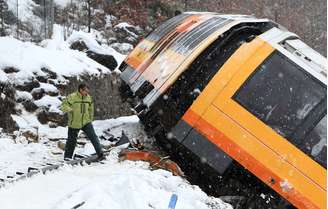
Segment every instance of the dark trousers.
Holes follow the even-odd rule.
[[[68,137],[66,143],[65,149],[64,158],[72,158],[77,141],[77,138],[78,134],[81,129],[76,129],[68,127]],[[89,139],[93,145],[98,156],[101,156],[103,152],[102,149],[101,145],[95,132],[92,124],[90,123],[89,123],[82,127],[82,129]]]

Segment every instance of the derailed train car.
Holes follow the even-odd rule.
[[[184,170],[191,180],[201,185],[203,189],[220,196],[245,197],[241,208],[326,208],[326,174],[327,162],[326,109],[327,105],[326,90],[326,59],[302,42],[297,35],[289,32],[277,24],[266,19],[258,19],[249,16],[191,12],[179,15],[165,22],[141,41],[120,66],[123,83],[121,90],[123,97],[134,97],[137,102],[135,109],[147,132],[155,137],[160,144],[167,149]]]

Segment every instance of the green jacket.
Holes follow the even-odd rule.
[[[60,108],[63,112],[68,113],[68,127],[79,129],[80,129],[85,125],[93,121],[94,111],[94,107],[91,95],[83,96],[78,92],[74,92],[66,97],[63,101]]]

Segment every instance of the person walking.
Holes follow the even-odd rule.
[[[87,85],[82,83],[78,87],[78,91],[72,93],[65,98],[62,103],[60,108],[63,112],[68,114],[68,137],[66,143],[64,155],[64,160],[68,160],[72,159],[74,151],[77,141],[77,137],[80,130],[83,130],[92,144],[98,156],[98,159],[104,159],[104,156],[102,148],[98,138],[94,130],[92,123],[94,115],[94,106],[92,98],[89,94],[89,89]]]

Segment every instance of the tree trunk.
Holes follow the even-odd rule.
[[[89,0],[87,1],[88,5],[88,31],[90,34],[91,28],[91,0]]]
[[[19,4],[18,6],[18,0],[16,0],[16,13],[17,17],[16,28],[16,33],[18,39],[19,37],[19,17],[18,8]]]
[[[1,25],[0,36],[4,36],[4,15],[3,17],[4,9],[4,0],[0,0],[0,11]]]

